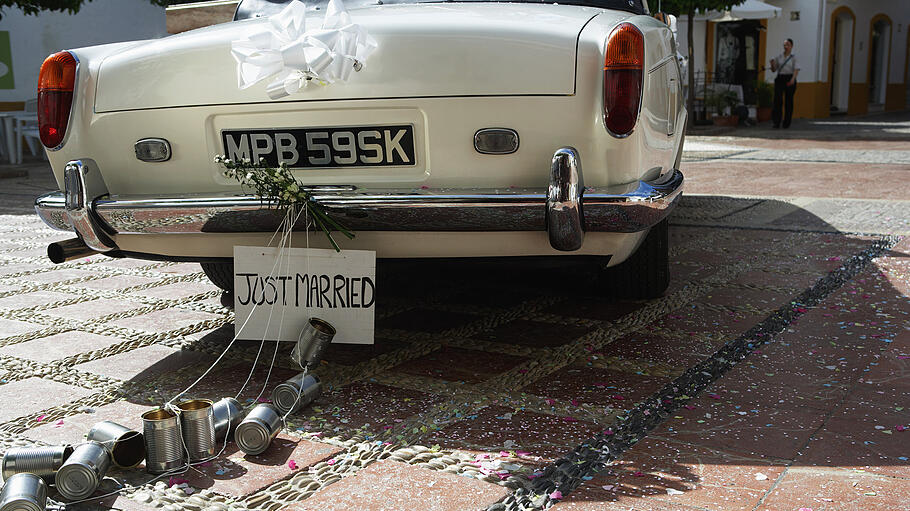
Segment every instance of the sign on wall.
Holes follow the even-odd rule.
[[[0,31],[0,89],[15,89],[14,80],[10,36],[8,31]]]
[[[329,322],[337,330],[333,343],[370,344],[374,343],[375,266],[375,252],[371,251],[291,248],[280,251],[273,247],[252,247],[234,246],[235,330],[238,339],[297,341],[299,334],[311,316]]]

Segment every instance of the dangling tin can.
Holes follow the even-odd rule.
[[[331,343],[336,333],[336,329],[332,325],[325,321],[315,317],[309,319],[291,353],[291,359],[303,369],[309,367],[314,367],[322,358],[325,351]]]

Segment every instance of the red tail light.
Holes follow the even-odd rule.
[[[625,137],[631,133],[637,121],[641,103],[644,61],[644,43],[643,36],[639,29],[630,23],[622,23],[613,30],[608,39],[604,67],[604,114],[605,124],[609,132],[616,137]]]
[[[38,93],[38,116],[40,137],[44,146],[50,148],[56,148],[63,142],[69,119],[75,85],[77,60],[72,54],[66,51],[62,51],[49,56],[43,63],[39,74]]]

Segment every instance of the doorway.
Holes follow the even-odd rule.
[[[832,32],[832,53],[829,67],[831,88],[830,101],[830,109],[832,113],[846,113],[849,106],[849,96],[852,70],[854,27],[855,20],[851,11],[847,8],[842,8],[834,14]]]
[[[883,105],[885,101],[887,88],[889,54],[891,34],[891,22],[886,18],[873,21],[870,42],[869,91],[869,102],[873,105]]]
[[[758,79],[760,66],[759,47],[761,24],[759,20],[742,20],[733,22],[722,22],[717,24],[714,81],[718,83],[741,85],[743,90],[743,100],[745,104],[755,104],[755,84]]]

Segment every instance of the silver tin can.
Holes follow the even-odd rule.
[[[220,440],[226,437],[230,437],[236,427],[243,419],[243,408],[240,402],[233,398],[227,397],[220,400],[213,405],[214,427],[216,440]]]
[[[87,442],[78,446],[70,457],[57,472],[55,479],[57,491],[65,498],[71,500],[83,499],[93,494],[99,486],[111,464],[110,452],[105,446],[97,442]]]
[[[94,425],[87,434],[87,440],[101,443],[111,451],[111,459],[115,466],[122,468],[131,468],[140,464],[145,458],[145,442],[141,433],[111,421],[102,421]]]
[[[165,409],[158,408],[147,412],[142,415],[144,436],[146,449],[146,471],[152,474],[160,474],[185,466],[185,453],[179,427],[177,415]]]
[[[295,412],[313,401],[320,395],[322,387],[318,377],[301,373],[275,387],[271,395],[272,403],[279,412],[283,415]]]
[[[48,446],[18,447],[9,449],[3,457],[2,466],[2,477],[4,481],[19,473],[28,473],[43,477],[52,477],[71,455],[74,450],[69,444],[62,446]]]
[[[181,402],[177,405],[183,438],[190,461],[197,461],[213,457],[215,453],[215,440],[213,406],[212,400],[196,399]]]
[[[326,321],[314,317],[309,319],[291,353],[291,359],[302,368],[313,367],[320,361],[326,349],[331,343],[336,331],[334,327]]]
[[[7,478],[0,494],[0,511],[45,511],[47,499],[47,485],[41,477],[30,473],[17,473]]]
[[[281,428],[281,417],[278,412],[272,405],[263,403],[254,407],[246,417],[237,427],[235,433],[235,441],[243,452],[250,455],[258,455],[266,450]]]

